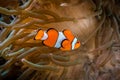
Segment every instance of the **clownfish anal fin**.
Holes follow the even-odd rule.
[[[45,45],[50,47],[54,47],[55,43],[56,44],[59,34],[57,30],[53,28],[51,28],[47,30],[47,32],[48,38],[42,42],[44,43],[42,44],[46,44]]]
[[[42,42],[42,43],[45,47],[46,45],[44,43],[44,39]]]
[[[36,40],[41,40],[41,39],[44,35],[44,31],[41,29],[40,28],[34,38]]]
[[[63,33],[65,36],[70,42],[73,41],[74,37],[75,38],[71,31],[66,29],[62,31],[64,32]]]

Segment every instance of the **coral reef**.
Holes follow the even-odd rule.
[[[120,35],[120,10],[120,0],[113,0],[110,2],[109,0],[103,1],[105,0],[10,0],[5,1],[1,0],[0,3],[0,14],[3,19],[0,19],[0,80],[57,80],[119,80],[120,78]],[[34,37],[38,29],[46,30],[51,27],[61,31],[67,28],[71,30],[78,38],[81,42],[82,45],[79,49],[71,51],[62,51],[58,49],[50,48],[43,45],[41,41],[34,41]]]

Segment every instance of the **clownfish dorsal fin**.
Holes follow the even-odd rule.
[[[64,32],[63,33],[67,39],[71,42],[72,42],[75,37],[74,36],[70,30],[66,29],[62,31]]]
[[[37,40],[41,40],[44,35],[44,31],[41,29],[39,29],[34,39]]]
[[[48,37],[47,39],[43,41],[43,45],[44,43],[45,45],[50,47],[54,47],[55,43],[56,44],[59,34],[57,30],[53,28],[49,28],[46,33],[47,33]]]

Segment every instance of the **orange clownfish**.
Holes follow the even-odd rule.
[[[41,30],[43,29],[38,30],[38,31],[35,37],[35,40],[42,40],[44,45],[51,47],[59,48],[60,49],[64,51],[72,50],[76,49],[80,47],[80,43],[77,39],[72,33],[71,31],[66,29],[61,32],[59,32],[55,29],[53,28],[51,28],[46,31]]]

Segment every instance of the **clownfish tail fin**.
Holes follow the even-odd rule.
[[[40,28],[34,38],[34,40],[41,40],[44,35],[44,31],[41,29]]]

